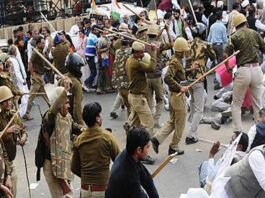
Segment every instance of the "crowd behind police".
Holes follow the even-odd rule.
[[[143,12],[133,19],[126,15],[119,20],[113,18],[93,16],[89,18],[75,17],[75,23],[67,34],[63,29],[52,36],[48,27],[42,27],[39,31],[30,23],[26,33],[21,26],[13,32],[13,39],[8,39],[9,51],[0,53],[0,128],[2,132],[14,115],[15,118],[1,137],[0,148],[0,182],[1,196],[14,197],[19,194],[15,162],[17,145],[24,146],[28,135],[22,120],[27,121],[34,120],[30,114],[36,96],[40,93],[49,108],[43,117],[40,135],[43,145],[43,172],[53,198],[73,197],[72,181],[74,174],[81,178],[80,196],[84,198],[105,197],[159,197],[151,175],[142,163],[155,164],[154,159],[147,154],[151,145],[157,154],[159,147],[170,134],[174,133],[168,149],[168,155],[174,154],[181,155],[185,152],[178,145],[183,135],[188,117],[189,125],[185,140],[187,145],[199,142],[197,137],[199,125],[202,121],[207,92],[207,79],[202,79],[191,88],[187,86],[206,72],[214,65],[221,62],[235,51],[240,50],[237,56],[237,69],[231,89],[233,97],[231,110],[233,126],[231,144],[240,135],[236,153],[231,164],[223,174],[221,178],[217,176],[222,159],[215,164],[213,159],[221,144],[217,141],[211,149],[208,160],[200,166],[200,185],[207,190],[190,189],[188,196],[193,197],[192,193],[216,197],[247,197],[264,196],[264,184],[265,172],[262,168],[265,164],[265,134],[264,130],[265,114],[262,103],[262,84],[264,68],[261,67],[265,51],[265,43],[261,35],[265,30],[265,13],[262,1],[253,2],[236,0],[231,11],[227,11],[223,1],[211,1],[206,10],[201,3],[193,3],[194,16],[187,6],[176,1],[162,0],[158,5],[155,19],[149,20],[147,13]],[[110,129],[102,128],[102,107],[98,102],[87,103],[82,109],[83,93],[95,92],[101,95],[116,91],[117,95],[109,116],[115,120],[118,116],[117,111],[120,107],[127,109],[127,120],[123,126],[127,136],[126,147],[122,152]],[[248,87],[252,97],[252,107],[255,124],[251,128],[248,134],[242,132],[249,130],[242,127],[241,109]],[[164,105],[169,111],[170,119],[161,127],[160,119]],[[46,83],[54,84],[55,88],[48,98],[45,88]],[[54,71],[39,54],[45,57],[59,70],[60,74]],[[78,36],[78,41],[74,44],[70,36]],[[221,88],[220,83],[215,79],[215,89]],[[226,63],[226,70],[230,73],[233,69]],[[121,35],[110,33],[107,29],[121,33]],[[110,159],[114,162],[110,172]],[[215,189],[218,185],[222,192]]]

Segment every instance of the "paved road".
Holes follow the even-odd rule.
[[[198,171],[197,171],[200,164],[203,160],[207,159],[211,145],[201,142],[194,145],[185,145],[184,141],[186,132],[188,129],[188,124],[187,124],[180,147],[185,150],[185,155],[179,157],[175,164],[170,163],[154,180],[156,186],[161,198],[178,198],[181,193],[185,193],[189,187],[199,187]],[[98,101],[103,106],[103,127],[113,129],[113,134],[117,139],[121,149],[124,149],[126,137],[122,126],[125,122],[126,110],[118,110],[119,117],[113,121],[109,117],[111,107],[116,95],[116,93],[104,95],[89,94],[85,93],[84,96],[83,104],[94,101]],[[29,135],[28,142],[25,147],[28,166],[30,183],[35,185],[36,181],[36,169],[34,163],[34,153],[40,126],[41,118],[37,106],[34,106],[32,110],[33,121],[25,122]],[[216,131],[212,129],[209,125],[200,125],[199,130],[199,136],[212,140],[219,140],[224,143],[228,143],[232,133],[231,123],[222,126],[220,130]],[[24,164],[21,148],[18,148],[18,152],[16,160],[18,179],[18,198],[24,198],[29,197],[27,187]],[[147,166],[148,170],[152,173],[167,156],[168,146],[171,136],[161,145],[159,155],[155,154],[151,148],[150,153],[156,160],[156,164]],[[38,186],[34,189],[32,189],[32,198],[49,198],[50,196],[47,184],[46,183],[45,178],[42,173],[41,177],[41,181],[37,183]],[[205,110],[207,116],[216,115],[216,112],[211,112],[210,107],[213,95],[213,91],[210,92]],[[80,179],[76,176],[73,183],[74,187],[74,197],[79,197]],[[250,128],[252,121],[250,114],[243,117],[245,130],[246,131]],[[35,102],[40,104],[43,113],[47,108],[45,103],[41,98],[37,98]],[[169,114],[167,111],[163,111],[161,121],[162,124],[169,118]],[[212,90],[213,83],[208,83]],[[196,151],[200,148],[201,152]]]

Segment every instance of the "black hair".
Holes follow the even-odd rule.
[[[127,135],[126,148],[127,152],[131,155],[133,155],[136,149],[139,147],[143,150],[144,146],[147,145],[147,144],[151,139],[149,132],[144,128],[142,127],[132,127],[134,128],[130,129]]]
[[[236,2],[233,4],[233,10],[240,8],[240,4]]]
[[[221,20],[222,18],[222,11],[218,10],[216,13],[216,16],[217,20]]]
[[[9,45],[15,44],[14,43],[12,38],[11,37],[10,40],[9,38],[7,42],[8,44]]]
[[[13,34],[16,34],[17,33],[17,29],[14,29],[13,32]]]
[[[262,108],[259,112],[259,116],[265,116],[265,108]]]
[[[234,131],[234,135],[235,133],[237,138],[239,134],[242,133],[242,135],[238,144],[242,146],[242,151],[245,152],[246,152],[246,151],[248,147],[249,141],[248,135],[246,133],[238,131]]]
[[[43,37],[39,36],[36,41],[36,45],[39,45],[37,44],[41,43],[42,39],[45,39]]]
[[[82,33],[85,34],[85,33],[84,29],[82,29],[78,31]]]
[[[137,24],[140,19],[138,16],[137,16],[134,21],[136,24]]]
[[[71,38],[70,35],[66,34],[65,36],[68,41],[70,42],[71,46],[73,46],[73,43]]]
[[[91,127],[95,125],[96,123],[96,118],[99,117],[99,113],[100,114],[102,110],[101,105],[97,102],[93,102],[95,103],[90,103],[85,105],[83,109],[83,113],[82,115],[83,119],[88,127]]]
[[[256,11],[256,8],[252,5],[249,10],[249,16],[254,16]]]
[[[165,20],[169,19],[172,15],[170,12],[167,12],[164,16],[164,18]]]
[[[23,27],[21,26],[19,26],[18,31],[23,31]]]
[[[32,32],[33,31],[29,30],[26,32],[32,36]]]
[[[180,9],[174,9],[173,12],[176,12],[180,14]]]
[[[239,12],[245,16],[246,16],[247,12],[246,14],[246,10],[242,9],[239,11]]]
[[[50,31],[48,27],[46,26],[42,28],[45,28],[48,33],[50,34]]]

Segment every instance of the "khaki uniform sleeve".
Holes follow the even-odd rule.
[[[205,51],[208,56],[210,59],[212,61],[216,59],[216,54],[212,46],[213,45],[207,45],[206,51]]]
[[[9,162],[8,155],[5,148],[3,143],[0,144],[2,144],[3,154],[5,164],[5,168],[6,170],[5,171],[7,175],[11,175],[12,171],[12,169]]]
[[[73,147],[73,155],[72,155],[70,164],[71,166],[71,171],[76,175],[80,177],[81,177],[81,165],[79,152],[77,148],[75,147]]]
[[[171,44],[167,43],[162,43],[160,47],[160,51],[162,52],[163,51],[168,50],[172,48]]]
[[[30,60],[32,62],[34,62],[37,57],[37,53],[34,51],[33,50]]]
[[[7,78],[2,78],[1,80],[0,78],[1,82],[1,86],[5,86],[4,85],[8,87],[8,89],[9,87],[14,96],[16,96],[20,95],[20,92],[16,87],[12,81]]]
[[[114,161],[116,157],[117,157],[120,152],[120,149],[116,140],[112,134],[110,134],[110,143],[109,141],[110,145],[110,156],[112,160],[113,161]],[[107,133],[109,133],[108,131]]]
[[[156,52],[152,51],[151,54],[151,60],[150,64],[146,64],[146,63],[140,60],[138,63],[139,63],[139,67],[137,68],[141,71],[146,72],[151,72],[155,70],[156,68],[157,63],[156,60]]]
[[[13,121],[21,127],[20,133],[22,137],[23,134],[25,134],[27,135],[26,127],[25,126],[22,122],[19,116],[16,116],[15,121]]]
[[[164,80],[166,84],[170,87],[170,90],[173,90],[175,92],[180,92],[181,86],[174,78],[175,77],[177,73],[177,69],[174,67],[177,67],[173,64],[177,64],[177,63],[173,61],[171,62],[170,62],[167,72],[166,72]]]
[[[75,121],[77,123],[81,125],[85,125],[84,124],[82,117],[82,89],[81,85],[77,84],[76,85],[72,87],[72,93],[74,97],[73,106],[73,118]]]

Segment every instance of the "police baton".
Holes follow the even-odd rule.
[[[167,164],[174,158],[178,155],[178,152],[177,152],[175,153],[174,153],[168,156],[161,164],[152,174],[152,178],[154,178]]]
[[[235,52],[230,56],[225,59],[213,68],[209,70],[209,71],[205,73],[189,85],[188,84],[187,89],[189,89],[204,78],[208,75],[210,74],[222,65],[226,63],[229,60],[235,56],[239,53],[240,53],[240,50],[238,50]],[[180,96],[182,93],[183,92],[179,92],[176,96]]]

